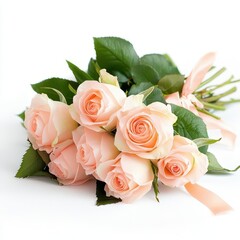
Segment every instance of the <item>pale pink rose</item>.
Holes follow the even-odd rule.
[[[41,151],[45,151],[49,153],[52,151],[53,147],[60,143],[72,138],[72,131],[76,128],[78,124],[71,118],[69,111],[69,107],[67,104],[49,99],[46,94],[37,94],[32,100],[31,105],[25,112],[25,119],[24,124],[27,130],[29,140],[32,144],[34,149],[38,149]]]
[[[176,135],[174,137],[173,146],[170,153],[165,157],[160,159],[157,164],[158,168],[158,176],[161,182],[166,185],[172,187],[178,187],[184,185],[189,182],[194,183],[202,176],[207,172],[208,168],[208,160],[207,156],[199,151],[198,148],[194,142],[184,137]]]
[[[136,95],[128,97],[122,109],[118,114],[118,122],[117,129],[115,137],[115,144],[117,148],[121,151],[130,153],[135,154],[143,158],[152,159],[158,159],[168,154],[172,146],[173,140],[173,125],[177,118],[171,111],[170,105],[167,106],[159,102],[155,102],[147,106],[142,103],[143,95]]]
[[[81,165],[81,164],[76,161],[76,156],[77,150],[72,140],[68,140],[56,147],[50,155],[50,160],[52,161],[48,164],[49,170],[50,174],[51,173],[57,177],[59,182],[64,185],[78,185],[82,184],[90,179],[91,179],[91,177],[86,175],[84,170]]]
[[[128,203],[141,198],[143,196],[151,189],[153,178],[153,174],[150,161],[139,157],[135,155],[125,153],[121,153],[113,160],[105,161],[99,165],[96,171],[101,181],[106,183],[105,189],[107,196],[113,196],[117,198],[121,198],[123,202]]]
[[[71,107],[71,114],[74,120],[76,120],[81,125],[89,128],[95,131],[104,131],[104,129],[110,131],[116,127],[117,118],[116,114],[122,106],[126,97],[125,93],[119,88],[115,86],[108,84],[104,83],[100,83],[96,81],[85,81],[78,87],[77,92],[73,99],[73,104]]]
[[[100,163],[110,159],[114,159],[119,153],[118,149],[114,145],[114,137],[106,132],[96,132],[87,128],[81,126],[73,131],[73,140],[77,148],[77,154],[76,158],[78,163],[80,163],[85,170],[86,174],[93,174],[97,178],[98,178],[95,172],[96,168]]]

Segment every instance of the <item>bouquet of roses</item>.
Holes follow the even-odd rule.
[[[191,73],[187,78],[179,72],[177,67],[168,55],[154,54],[145,55],[140,58],[135,51],[131,43],[123,39],[114,37],[104,38],[93,38],[96,52],[96,59],[90,59],[87,72],[68,61],[68,65],[75,77],[76,81],[58,78],[51,78],[31,86],[37,94],[32,100],[31,105],[19,116],[23,119],[30,145],[23,157],[21,166],[16,175],[19,178],[31,176],[47,176],[57,180],[61,185],[80,185],[91,179],[96,179],[97,205],[122,201],[128,203],[140,198],[153,188],[158,201],[159,183],[172,187],[179,187],[184,186],[188,192],[209,207],[213,212],[230,208],[227,204],[218,198],[221,206],[210,206],[207,200],[201,199],[200,195],[204,194],[208,198],[217,198],[217,196],[196,184],[199,179],[207,172],[216,173],[224,173],[234,171],[238,169],[228,170],[222,167],[212,153],[208,152],[208,145],[216,142],[221,139],[209,139],[207,129],[215,128],[221,130],[222,138],[229,140],[230,144],[234,143],[235,135],[211,110],[223,110],[227,104],[239,101],[238,99],[222,100],[228,95],[236,91],[236,87],[217,95],[215,90],[238,81],[231,78],[226,81],[217,85],[210,85],[225,69],[220,69],[205,80],[205,75],[211,73],[215,54],[210,53],[201,58]]]

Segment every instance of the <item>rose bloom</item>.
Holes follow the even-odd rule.
[[[172,146],[173,140],[173,124],[177,118],[171,111],[170,105],[167,106],[159,102],[155,102],[147,106],[142,103],[143,95],[137,95],[128,97],[122,109],[118,114],[118,122],[116,134],[115,139],[115,144],[119,150],[125,152],[132,153],[144,158],[151,159],[158,159],[168,154]]]
[[[85,81],[78,87],[77,92],[73,99],[73,104],[71,107],[71,114],[74,120],[76,120],[81,125],[89,128],[95,131],[104,131],[104,129],[110,131],[116,127],[116,123],[117,119],[116,114],[117,112],[122,106],[126,97],[125,93],[119,88],[115,86],[108,84],[104,83],[100,83],[96,81]]]
[[[207,156],[199,151],[197,145],[192,141],[184,137],[176,135],[174,137],[173,146],[170,153],[165,157],[159,160],[157,164],[158,168],[158,176],[161,182],[166,185],[172,187],[178,187],[184,185],[189,182],[194,183],[202,176],[207,172],[208,168],[208,160]]]
[[[114,137],[106,132],[96,132],[87,128],[81,126],[73,131],[73,140],[77,148],[77,154],[76,158],[78,163],[80,163],[85,170],[86,174],[93,174],[97,178],[98,178],[95,172],[97,166],[100,163],[110,159],[114,159],[119,153],[118,149],[114,145]]]
[[[69,111],[69,106],[66,104],[58,101],[54,101],[48,98],[47,94],[37,94],[32,100],[31,105],[25,112],[25,119],[24,124],[27,130],[29,140],[32,144],[34,149],[38,149],[42,151],[46,151],[48,153],[52,152],[53,147],[62,142],[72,137],[72,131],[77,127],[77,123],[71,118]]]
[[[152,170],[150,161],[139,157],[135,155],[125,153],[121,153],[113,160],[105,161],[99,165],[96,171],[101,181],[106,183],[105,189],[107,196],[113,196],[117,198],[121,198],[123,202],[128,203],[141,198],[143,196],[151,189],[153,178],[154,178]]]
[[[90,179],[91,179],[91,177],[86,175],[84,170],[81,165],[82,164],[77,163],[76,158],[77,149],[72,140],[68,140],[56,147],[50,155],[50,159],[51,161],[48,165],[49,169],[50,170],[48,171],[57,177],[59,182],[64,185],[78,185],[82,184]]]

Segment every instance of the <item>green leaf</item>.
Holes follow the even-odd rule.
[[[108,72],[117,71],[118,71],[129,77],[131,76],[131,68],[138,63],[139,59],[139,58],[131,43],[123,39],[115,37],[105,37],[101,38],[94,38],[94,43],[96,54],[96,58],[98,63],[101,68],[106,68]]]
[[[47,171],[39,171],[35,173],[31,176],[47,177],[51,178],[52,179],[57,179],[56,176],[53,175]]]
[[[159,78],[160,80],[158,73],[150,66],[142,64],[138,64],[133,67],[131,71],[133,80],[136,84],[140,84],[142,82],[150,82],[155,85],[156,84],[158,84]]]
[[[163,56],[165,55],[157,54],[148,54],[141,57],[140,62],[142,64],[147,65],[153,68],[158,74],[160,79],[166,75],[171,74],[179,74],[179,71],[176,66],[165,57]]]
[[[88,67],[87,73],[92,77],[92,79],[98,80],[99,76],[99,70],[97,65],[96,60],[95,61],[92,57],[89,62]]]
[[[74,89],[71,85],[72,84],[68,84],[68,87],[71,92],[72,92],[75,96],[77,92],[78,91]]]
[[[110,204],[114,203],[121,202],[121,199],[116,198],[112,196],[108,197],[107,198],[106,193],[104,189],[105,185],[105,183],[97,180],[96,183],[96,195],[97,199],[96,204],[97,206]]]
[[[118,71],[110,71],[109,74],[110,72],[113,76],[117,76],[119,84],[120,83],[125,83],[129,81],[129,80],[125,75]]]
[[[194,139],[193,141],[198,147],[199,148],[203,146],[204,146],[208,145],[213,144],[221,140],[221,138],[217,139],[201,138],[196,138],[198,139]]]
[[[208,135],[205,123],[203,121],[200,117],[196,116],[195,114],[184,108],[171,104],[172,108],[172,111],[178,118],[175,124],[174,125],[174,130],[180,135],[184,137],[188,138],[192,140],[199,138],[208,138]],[[207,151],[208,146],[204,146],[199,149],[202,153],[206,153]]]
[[[145,101],[146,105],[148,105],[154,102],[160,102],[166,104],[166,102],[164,96],[162,92],[159,88],[155,87],[151,94],[149,95]]]
[[[20,117],[24,122],[25,118],[25,111],[22,112],[16,116]]]
[[[58,90],[54,88],[48,87],[44,87],[45,89],[49,89],[57,93],[58,97],[59,97],[59,101],[64,103],[67,104],[67,102],[63,94]]]
[[[85,81],[86,80],[92,80],[93,78],[87,73],[82,70],[72,63],[68,61],[67,62],[67,63],[69,67],[74,75],[78,83],[81,83]]]
[[[165,75],[163,78],[162,77],[158,83],[159,88],[161,89],[164,94],[170,94],[176,92],[181,92],[184,82],[184,76],[179,74],[167,74],[169,75]]]
[[[224,168],[220,165],[216,158],[212,153],[208,152],[206,154],[208,158],[209,164],[208,169],[208,173],[219,174],[224,174],[234,172],[238,170],[239,168],[240,170],[240,165],[235,168],[236,169],[231,170]]]
[[[43,93],[47,94],[50,99],[57,101],[59,101],[59,97],[57,93],[47,88],[52,88],[56,89],[61,92],[64,96],[68,104],[71,104],[73,100],[74,95],[75,95],[69,88],[69,84],[70,84],[72,88],[76,90],[78,88],[79,84],[76,82],[65,79],[57,78],[51,78],[35,84],[33,84],[31,85],[34,91],[40,94]]]
[[[129,92],[128,95],[136,95],[144,91],[153,86],[150,82],[142,82],[139,84],[135,84],[131,86],[133,87],[131,87]]]
[[[140,94],[144,95],[143,101],[145,101],[148,96],[153,92],[154,88],[154,86],[151,87],[139,93]]]
[[[172,66],[177,67],[173,60],[172,59],[168,54],[163,54],[163,55],[167,61],[171,63]]]
[[[158,196],[159,192],[158,179],[158,167],[151,162],[152,172],[153,170],[154,178],[152,184],[154,191],[156,200],[159,202]]]
[[[30,146],[29,148],[23,156],[21,165],[15,177],[20,178],[24,178],[26,177],[31,176],[40,171],[43,171],[46,166],[42,159],[36,150],[35,151],[31,145]]]
[[[165,104],[166,104],[166,102],[164,98],[163,94],[159,88],[154,87],[154,90],[148,96],[145,101],[146,105],[148,105],[152,103],[153,102],[161,102]],[[128,94],[129,95],[135,95],[139,94],[152,87],[153,87],[153,85],[149,82],[141,82],[143,83],[137,84],[132,85]]]

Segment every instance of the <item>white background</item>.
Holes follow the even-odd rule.
[[[240,78],[240,18],[238,1],[228,0],[206,1],[169,0],[165,1],[95,0],[38,1],[30,0],[0,0],[0,165],[0,240],[23,239],[133,239],[197,239],[224,238],[239,239],[240,205],[240,172],[226,176],[206,175],[198,183],[222,196],[235,210],[229,213],[214,217],[209,210],[190,196],[182,189],[160,188],[160,203],[156,202],[152,192],[133,204],[118,204],[99,207],[95,206],[95,191],[93,182],[79,187],[61,187],[51,180],[38,178],[16,179],[14,176],[20,164],[22,155],[26,149],[26,134],[16,115],[28,106],[34,93],[29,85],[54,76],[72,78],[71,72],[67,69],[66,59],[86,69],[89,57],[94,57],[94,53],[92,37],[109,36],[117,36],[125,38],[132,42],[139,55],[153,52],[170,54],[182,72],[187,75],[200,56],[209,51],[217,51],[216,65],[228,67],[228,72]],[[233,167],[240,164],[240,142],[238,137],[236,148],[232,150],[222,145],[215,146],[213,150],[222,164],[227,167]],[[239,104],[235,104],[222,114],[224,120],[240,135],[240,121]]]

